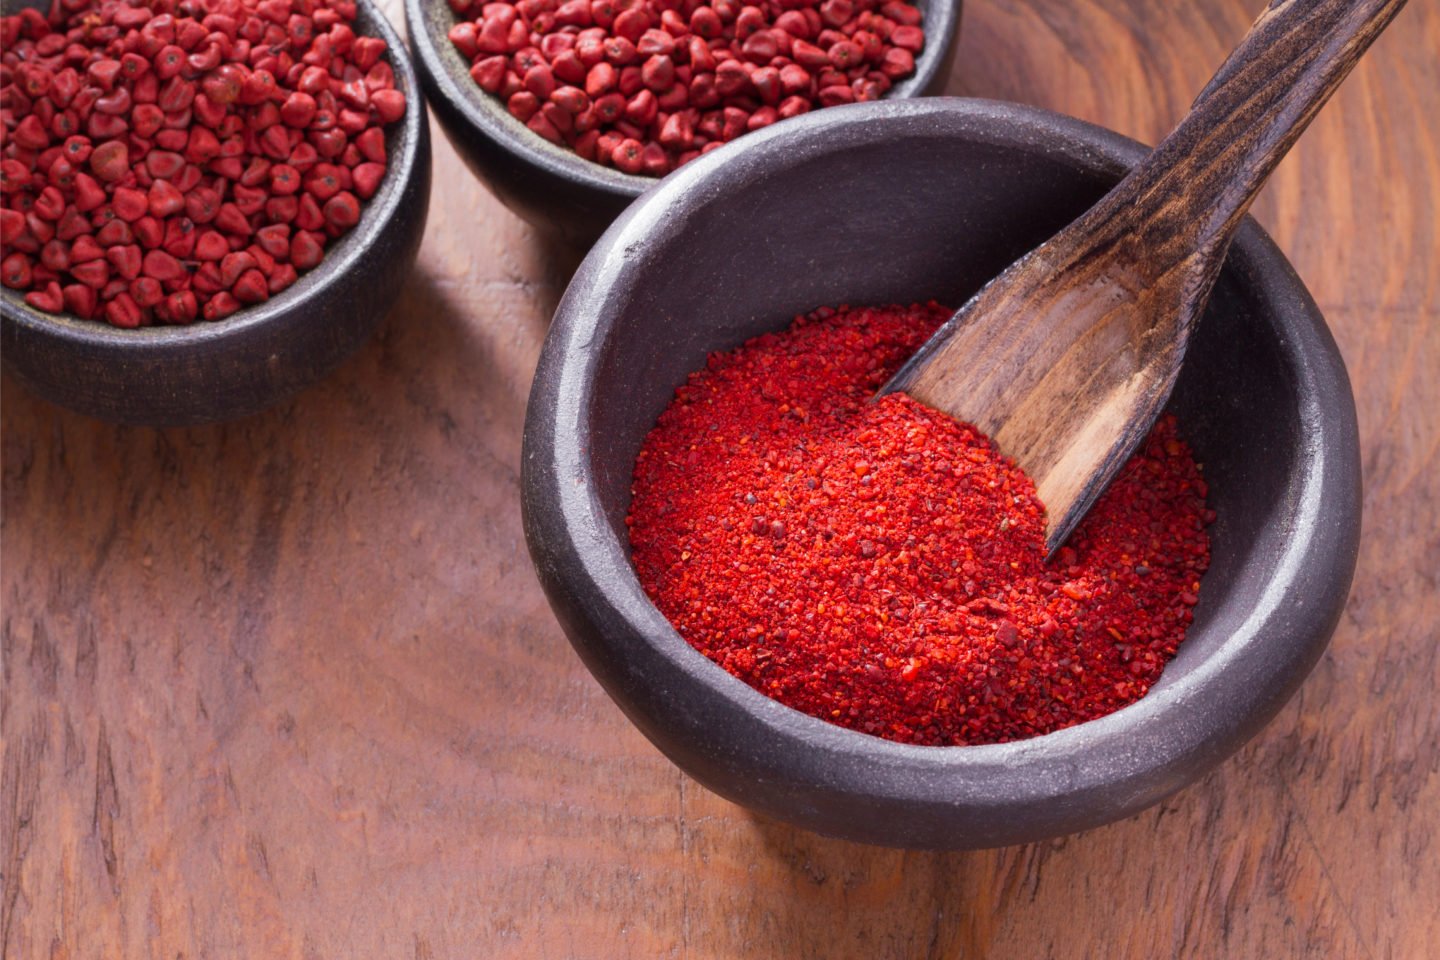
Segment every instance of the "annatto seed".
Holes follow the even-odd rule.
[[[326,242],[357,224],[363,204],[382,185],[388,161],[383,126],[403,119],[406,107],[380,38],[356,36],[351,24],[356,12],[351,0],[208,0],[195,4],[58,0],[48,18],[32,9],[0,19],[4,49],[6,137],[0,143],[0,240],[6,248],[0,280],[23,293],[32,307],[128,326],[219,319],[285,289],[322,259]],[[525,47],[536,61],[570,51],[576,41],[547,26],[532,39],[514,7],[490,4],[505,45],[498,59],[500,89],[512,81],[508,55]],[[573,128],[571,112],[547,102],[558,135]],[[457,44],[478,47],[475,25],[453,31]]]
[[[448,33],[457,51],[469,61],[476,85],[504,101],[511,113],[544,138],[562,142],[589,160],[615,166],[619,157],[631,168],[637,163],[635,151],[617,150],[625,140],[637,140],[642,152],[653,144],[663,148],[666,163],[643,162],[641,172],[665,171],[722,142],[699,123],[699,113],[734,108],[745,112],[745,121],[729,125],[733,135],[822,106],[877,98],[889,90],[890,81],[913,71],[913,54],[924,47],[919,10],[898,0],[885,5],[904,18],[878,12],[872,0],[790,0],[774,5],[743,5],[730,0],[691,0],[681,8],[654,0],[526,0],[513,4],[450,0],[461,19]],[[690,142],[682,145],[670,117],[694,110]],[[583,92],[591,103],[553,99],[556,90],[568,86]],[[622,97],[620,105],[603,101],[614,92]]]

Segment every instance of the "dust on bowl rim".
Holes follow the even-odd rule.
[[[1041,167],[1048,178],[1064,174],[1090,193],[1072,216],[1146,150],[1112,132],[1038,109],[973,100],[943,99],[872,104],[822,111],[747,137],[723,161],[706,156],[680,170],[624,214],[593,249],[563,299],[541,356],[527,418],[522,486],[527,538],[548,597],[580,656],[634,723],[685,771],[731,800],[819,832],[901,847],[976,847],[1026,841],[1092,827],[1133,813],[1196,779],[1245,742],[1278,711],[1322,653],[1340,612],[1354,566],[1359,525],[1358,460],[1353,400],[1337,350],[1313,302],[1274,244],[1251,222],[1238,235],[1217,298],[1256,313],[1264,353],[1283,365],[1284,373],[1252,385],[1296,433],[1286,439],[1285,460],[1259,463],[1275,502],[1248,504],[1238,481],[1218,504],[1217,558],[1195,624],[1178,657],[1148,696],[1112,715],[1029,740],[971,747],[910,747],[846,730],[783,707],[706,661],[671,628],[639,587],[619,523],[633,452],[681,375],[709,350],[733,346],[752,330],[781,325],[799,310],[790,301],[767,312],[762,299],[722,294],[715,310],[743,311],[752,325],[706,339],[704,319],[692,317],[693,335],[650,329],[644,315],[678,315],[662,276],[684,254],[692,263],[705,257],[703,229],[734,209],[792,188],[805,168],[843,169],[841,154],[887,160],[886,181],[931,182],[913,172],[928,162],[961,170],[974,197]],[[779,262],[771,302],[797,295],[819,302],[847,300],[790,288],[887,282],[864,273],[811,283],[794,260]],[[1209,429],[1232,428],[1237,478],[1246,469],[1244,450],[1243,415],[1216,402]],[[875,252],[881,224],[847,237],[836,246]],[[669,381],[644,393],[646,369],[668,362]],[[733,269],[764,285],[763,266],[741,255]],[[897,248],[935,242],[933,222],[926,237],[898,238]],[[920,197],[915,203],[969,204],[962,189],[955,199]],[[1203,396],[1203,386],[1182,385],[1181,402]],[[1206,341],[1194,348],[1198,365],[1216,348]],[[777,236],[772,255],[784,261],[785,236]],[[987,176],[979,161],[1005,159]]]
[[[83,319],[68,312],[56,313],[38,309],[25,302],[20,293],[7,287],[0,294],[6,324],[33,335],[123,350],[160,349],[186,343],[221,340],[265,323],[333,290],[342,277],[364,259],[365,250],[379,238],[401,211],[409,184],[416,175],[424,137],[425,110],[414,68],[402,39],[370,0],[352,0],[357,10],[353,23],[357,37],[379,37],[387,45],[380,59],[392,67],[394,88],[406,96],[404,114],[385,126],[385,171],[373,195],[361,202],[358,222],[339,236],[328,239],[321,262],[303,272],[288,287],[256,304],[243,306],[226,316],[212,321],[199,317],[187,324],[155,323],[133,328],[117,327],[100,318]],[[31,5],[6,1],[2,9],[7,16]]]

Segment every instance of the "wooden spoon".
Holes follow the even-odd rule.
[[[1266,177],[1406,0],[1274,0],[1197,98],[1188,116],[1154,151],[1088,212],[991,281],[933,336],[880,393],[899,391],[984,431],[1030,475],[1047,510],[1047,552],[1056,551],[1152,425],[1172,390],[1192,329],[1200,317],[1235,230]]]

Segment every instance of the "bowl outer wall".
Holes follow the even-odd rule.
[[[217,322],[200,321],[185,327],[116,328],[105,323],[38,312],[8,289],[0,299],[0,354],[8,370],[39,395],[55,403],[101,419],[139,425],[176,426],[239,418],[272,406],[324,376],[365,342],[393,306],[417,256],[428,213],[431,161],[427,113],[414,68],[402,40],[371,0],[359,0],[357,19],[364,32],[384,37],[398,86],[408,95],[406,117],[387,130],[388,170],[379,192],[366,203],[359,224],[326,249],[325,260],[275,297]]]
[[[469,66],[450,43],[446,34],[456,18],[444,0],[405,0],[407,27],[421,81],[434,112],[448,136],[470,168],[509,209],[528,222],[570,243],[589,244],[637,197],[658,182],[655,178],[630,175],[583,160],[566,148],[547,142],[513,118],[497,98],[481,90],[468,73]],[[942,90],[953,65],[953,52],[961,18],[962,0],[918,0],[926,15],[927,47],[917,59],[917,73],[896,86],[886,98],[917,96]]]
[[[644,595],[597,490],[593,453],[607,442],[590,434],[595,378],[614,325],[652,264],[652,246],[738,187],[838,150],[938,133],[1050,157],[1113,181],[1147,149],[1113,132],[1039,109],[976,100],[940,99],[842,107],[800,118],[787,130],[767,130],[689,165],[624,214],[584,261],[559,307],[540,360],[527,414],[521,475],[525,529],[537,572],[558,619],[583,661],[640,731],[693,778],[732,801],[817,832],[864,842],[915,848],[976,848],[1030,841],[1096,826],[1145,808],[1207,772],[1271,720],[1321,656],[1344,605],[1357,556],[1360,514],[1358,439],[1353,400],[1339,352],[1310,296],[1278,250],[1252,220],[1237,235],[1225,273],[1260,299],[1262,310],[1282,326],[1275,334],[1295,393],[1298,455],[1277,510],[1222,598],[1202,590],[1202,607],[1214,607],[1208,638],[1190,634],[1180,656],[1207,643],[1214,648],[1180,677],[1173,666],[1146,698],[1110,716],[1022,742],[955,748],[900,745],[829,724],[782,706],[732,677],[686,644]]]

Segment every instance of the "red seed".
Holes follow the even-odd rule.
[[[64,198],[59,189],[54,186],[46,186],[35,200],[33,209],[36,215],[48,221],[58,221],[66,208]]]
[[[386,170],[384,165],[372,162],[367,162],[356,166],[353,171],[354,188],[357,195],[362,199],[370,199],[378,190],[383,181]]]
[[[142,267],[142,254],[140,248],[133,244],[111,246],[106,249],[106,258],[121,277],[128,281],[134,280],[140,274]]]
[[[131,188],[122,187],[115,190],[112,199],[113,208],[116,216],[127,222],[133,222],[145,215],[148,210],[148,200],[145,192]]]
[[[128,292],[122,292],[109,300],[104,309],[105,318],[113,325],[128,328],[132,328],[140,326],[143,316],[142,311]]]
[[[627,102],[625,110],[625,117],[642,128],[653,122],[658,111],[658,106],[654,93],[648,89],[642,89]]]
[[[819,11],[821,19],[825,24],[836,28],[840,27],[850,20],[854,10],[852,0],[826,0],[821,5]]]
[[[39,310],[51,313],[58,313],[62,310],[64,302],[60,286],[57,282],[51,281],[43,289],[33,290],[24,296],[25,303]]]
[[[723,22],[717,12],[712,7],[698,6],[691,15],[689,23],[691,31],[698,36],[708,40],[720,37],[724,26]]]
[[[623,66],[632,62],[638,55],[633,42],[623,37],[612,37],[604,41],[603,46],[606,60],[617,66]]]
[[[610,63],[598,63],[590,69],[585,80],[585,91],[592,99],[597,98],[614,89],[618,81],[618,73]]]
[[[77,238],[71,246],[70,255],[72,264],[77,264],[104,258],[104,249],[93,236],[82,236]]]
[[[163,240],[164,228],[160,220],[153,216],[146,215],[133,224],[133,231],[142,248],[147,249],[152,249],[159,246]]]
[[[318,231],[325,227],[325,219],[320,206],[314,197],[308,194],[301,194],[299,207],[293,221],[293,225],[299,230]]]
[[[163,282],[172,280],[184,275],[185,271],[179,260],[162,250],[152,250],[144,255],[142,267],[143,274]]]
[[[62,292],[64,309],[68,312],[83,319],[90,319],[94,316],[98,300],[94,289],[82,282],[63,286]]]
[[[181,192],[167,180],[157,179],[150,186],[147,201],[147,207],[150,214],[155,217],[164,218],[180,213],[185,209],[185,199]],[[117,191],[117,213],[118,211],[118,196],[121,191]]]
[[[102,251],[102,259],[91,259],[81,263],[72,263],[70,270],[71,274],[83,284],[96,290],[103,288],[110,278],[110,264],[104,259]],[[72,250],[72,261],[74,259]]]
[[[202,313],[204,319],[211,321],[217,321],[229,316],[239,310],[241,305],[234,295],[226,291],[218,291],[205,303]]]
[[[156,306],[156,314],[167,323],[176,324],[187,324],[193,322],[199,312],[197,298],[193,292],[187,290],[173,293],[166,297],[164,301]]]
[[[129,292],[135,302],[142,310],[151,308],[158,304],[165,296],[164,289],[159,281],[149,277],[141,276],[130,284]]]
[[[312,268],[320,262],[323,256],[323,239],[319,234],[306,230],[297,231],[291,242],[290,262],[299,270],[307,270]]]
[[[777,111],[779,117],[788,119],[802,114],[809,111],[811,102],[804,96],[791,96],[782,101],[779,105]]]
[[[771,31],[763,30],[758,30],[747,37],[740,48],[744,58],[759,65],[769,64],[771,60],[779,54],[780,50],[779,42]]]
[[[268,225],[256,231],[256,242],[266,253],[278,260],[288,259],[290,252],[290,235],[291,229],[288,224],[281,223]]]
[[[70,246],[63,241],[55,238],[44,245],[40,253],[40,262],[47,269],[59,274],[67,270],[70,264]]]
[[[290,165],[281,163],[271,166],[269,188],[275,195],[286,196],[297,192],[302,187],[301,174]]]
[[[30,287],[32,279],[31,259],[26,255],[18,252],[5,257],[0,263],[0,283],[7,287],[24,290]]]
[[[280,118],[288,126],[299,128],[307,127],[316,117],[317,107],[315,98],[306,93],[297,91],[290,94],[280,106]]]
[[[895,79],[906,76],[914,71],[914,59],[912,54],[907,50],[896,47],[886,51],[879,67],[880,71],[888,78]]]
[[[532,131],[549,141],[557,144],[563,142],[563,136],[550,117],[545,114],[542,108],[542,112],[538,112],[530,118],[526,125]]]
[[[751,75],[751,82],[763,103],[773,106],[779,102],[783,94],[780,70],[774,67],[764,67],[756,70]]]
[[[669,89],[675,80],[675,70],[673,62],[670,57],[663,54],[656,54],[645,61],[641,69],[641,75],[644,85],[657,93]]]
[[[129,170],[128,149],[122,141],[108,141],[95,148],[89,159],[91,170],[100,181],[112,182],[120,180]]]
[[[717,66],[715,74],[717,91],[724,97],[731,97],[743,93],[750,85],[749,75],[739,60],[729,60],[721,63]]]
[[[536,95],[528,90],[524,90],[513,95],[509,100],[507,107],[511,115],[524,122],[528,121],[539,110],[540,100]]]
[[[177,176],[185,166],[185,159],[180,154],[168,151],[152,149],[145,156],[145,161],[146,168],[152,177],[163,180],[170,180]]]
[[[340,230],[346,230],[358,223],[360,216],[360,205],[356,196],[348,191],[343,191],[326,201],[323,210],[326,223],[333,228]]]
[[[222,287],[227,289],[233,287],[242,274],[257,267],[258,263],[254,255],[246,249],[227,253],[220,263],[220,275],[219,280]]]
[[[392,89],[378,91],[371,96],[371,101],[381,122],[386,124],[398,121],[404,116],[406,109],[406,95],[400,91]]]
[[[209,297],[223,290],[224,286],[221,282],[219,264],[213,261],[207,261],[201,263],[191,274],[191,288],[196,291],[198,295]]]
[[[356,139],[354,145],[357,149],[361,157],[372,162],[384,163],[388,161],[383,132],[379,127],[371,127],[360,134]]]
[[[251,269],[242,274],[236,281],[232,291],[235,298],[242,304],[250,305],[262,302],[269,298],[269,287],[264,275],[258,269]]]
[[[615,167],[626,173],[639,174],[643,168],[643,162],[642,157],[643,147],[637,139],[625,139],[615,147],[611,154],[611,160]]]
[[[787,10],[779,15],[774,22],[774,27],[778,30],[784,31],[790,37],[802,40],[809,40],[813,34],[808,22],[803,14],[797,10]]]
[[[298,278],[298,273],[295,267],[288,263],[278,265],[267,277],[267,283],[269,294],[273,296],[294,284]]]
[[[758,130],[775,122],[779,117],[774,107],[763,106],[750,115],[745,127],[749,131]]]

